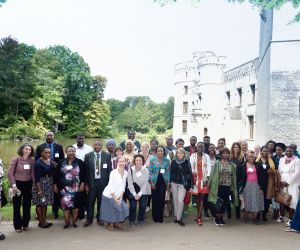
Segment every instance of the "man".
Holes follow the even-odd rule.
[[[210,138],[210,137],[206,135],[206,136],[203,137],[204,151],[207,155],[209,152]]]
[[[197,152],[197,148],[196,145],[197,141],[197,137],[196,136],[192,136],[190,139],[190,146],[184,147],[185,151],[189,152],[190,156],[191,155],[196,152]]]
[[[48,131],[47,133],[46,131],[45,138],[46,142],[42,144],[37,146],[36,150],[35,157],[36,160],[40,158],[41,156],[41,149],[46,146],[48,146],[51,150],[51,155],[50,159],[55,162],[58,163],[59,163],[59,161],[64,159],[64,153],[62,145],[58,144],[54,142],[54,133],[50,131]],[[54,202],[52,206],[52,213],[55,219],[59,218],[58,217],[58,212],[60,205],[59,193],[54,193]]]
[[[166,136],[166,148],[167,154],[171,153],[172,152],[174,153],[176,149],[177,148],[173,145],[174,141],[172,136],[168,136],[167,138]]]
[[[80,160],[84,161],[85,155],[90,152],[93,151],[92,147],[86,144],[85,143],[85,136],[81,134],[77,135],[77,143],[72,146],[76,149],[76,158],[80,159]]]
[[[109,177],[111,170],[112,172],[111,156],[102,150],[102,142],[99,140],[95,140],[93,144],[93,151],[89,153],[85,156],[85,161],[84,161],[86,169],[86,190],[88,193],[87,205],[88,203],[87,210],[87,219],[84,225],[86,227],[92,224],[94,216],[94,209],[96,200],[97,198],[97,212],[96,217],[98,225],[103,225],[103,222],[100,221],[100,210],[103,190],[107,185],[109,181]]]
[[[106,148],[109,155],[110,153],[111,157],[114,153],[114,151],[116,147],[116,143],[114,139],[109,139],[106,144]]]
[[[141,145],[139,141],[135,140],[135,138],[136,132],[131,130],[132,131],[128,131],[128,139],[132,140],[133,141],[135,145],[135,150],[134,148],[135,153],[139,153],[140,151]],[[120,145],[124,151],[125,149],[125,141],[124,141],[120,143]]]

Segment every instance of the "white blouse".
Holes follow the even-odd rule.
[[[124,171],[124,173],[123,178],[118,171],[118,169],[115,169],[111,171],[108,185],[106,187],[103,192],[103,194],[105,197],[112,198],[112,192],[118,198],[120,197],[123,192],[125,192],[126,182],[128,173],[126,172],[128,171]]]

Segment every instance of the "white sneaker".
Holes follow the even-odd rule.
[[[274,222],[279,223],[283,223],[285,221],[284,217],[280,216],[281,217],[277,217],[279,218]]]
[[[286,222],[286,227],[290,227],[291,222],[292,221],[288,219],[287,224]]]
[[[150,211],[150,207],[146,207],[146,212]]]
[[[291,228],[285,228],[284,231],[289,232],[293,232],[298,233],[298,231]]]

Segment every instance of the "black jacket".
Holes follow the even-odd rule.
[[[54,160],[57,164],[58,163],[65,158],[64,155],[64,151],[62,145],[58,144],[54,142],[53,144],[54,150],[54,156],[57,152],[59,155],[59,157],[55,157]],[[48,144],[46,142],[42,144],[37,146],[35,153],[35,158],[36,160],[40,158],[41,156],[41,150],[44,146],[48,146]]]
[[[176,161],[177,160],[173,160],[170,167],[170,181],[177,184],[183,184],[183,176],[193,184],[193,177],[191,169],[190,161],[186,159],[184,162],[179,165]]]

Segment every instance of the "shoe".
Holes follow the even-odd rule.
[[[289,218],[285,225],[286,227],[290,227],[291,221]]]
[[[112,222],[111,224],[108,225],[108,230],[110,231],[114,231],[114,227]]]
[[[104,222],[102,221],[97,221],[97,224],[100,226],[104,226]]]
[[[279,223],[283,223],[285,221],[284,217],[280,216],[281,217],[277,217],[279,218],[274,222]]]
[[[86,221],[83,225],[83,227],[87,227],[93,223],[89,221]]]
[[[53,223],[49,222],[45,222],[46,226],[47,224],[49,228],[50,227],[53,226]]]
[[[23,227],[23,231],[28,231],[28,227]]]
[[[134,227],[134,222],[129,222],[129,227]]]
[[[0,232],[0,240],[4,240],[5,239],[5,235],[4,234]]]
[[[22,232],[22,229],[16,229],[15,232],[20,233]]]
[[[184,227],[185,225],[185,223],[181,220],[177,222],[180,226]]]
[[[123,228],[120,223],[114,223],[113,226],[118,229],[121,230],[123,230]]]
[[[206,213],[205,212],[204,217],[207,221],[208,220],[210,219],[209,215],[210,214]]]
[[[38,227],[46,229],[47,228],[49,228],[49,224],[45,224],[47,223],[43,224],[38,224]]]
[[[150,211],[150,207],[146,207],[146,212]]]
[[[225,222],[222,217],[219,219],[219,225],[221,226],[225,226],[226,223]]]
[[[175,218],[174,223],[178,223],[178,220],[176,219]]]
[[[73,223],[73,227],[76,228],[78,228],[79,224],[77,223]]]
[[[197,220],[197,224],[200,226],[204,225],[203,224],[201,218],[200,218],[198,219]]]
[[[285,231],[288,232],[293,232],[297,233],[300,232],[296,230],[289,227],[289,228],[282,229]]]
[[[214,221],[216,226],[220,226],[220,222],[218,218],[217,219],[216,217]]]
[[[139,224],[142,228],[144,225],[144,221],[139,221]]]
[[[63,228],[65,229],[69,228],[70,224],[71,223],[68,223],[64,225]]]

